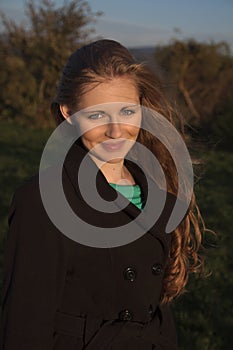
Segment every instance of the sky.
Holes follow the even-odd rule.
[[[131,47],[154,46],[168,43],[170,39],[175,38],[181,39],[194,38],[199,41],[217,41],[226,40],[233,48],[233,0],[129,0],[89,0],[88,2],[93,12],[100,11],[104,13],[97,21],[95,25],[96,30],[95,35],[120,41],[124,46]],[[0,0],[0,10],[4,12],[8,17],[13,19],[18,22],[24,18],[25,0]],[[63,0],[53,0],[58,6],[62,4]]]

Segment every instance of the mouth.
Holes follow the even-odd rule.
[[[101,144],[103,148],[107,151],[116,151],[122,149],[125,143],[125,140],[121,141],[118,141],[104,142]]]

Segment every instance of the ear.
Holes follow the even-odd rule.
[[[62,114],[65,119],[69,119],[67,120],[70,124],[71,123],[70,119],[67,118],[71,117],[72,113],[68,106],[66,105],[60,105],[59,104],[60,110]]]

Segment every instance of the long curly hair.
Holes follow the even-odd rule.
[[[91,87],[116,77],[127,77],[134,81],[138,89],[141,105],[151,109],[159,113],[174,125],[180,120],[179,115],[173,107],[165,95],[163,86],[158,77],[146,64],[137,62],[127,49],[116,41],[104,39],[89,44],[75,51],[69,58],[64,68],[61,80],[58,87],[57,93],[51,105],[51,112],[57,124],[61,123],[65,119],[61,113],[59,105],[68,105],[71,114],[77,112],[80,97]],[[199,255],[202,248],[202,237],[205,230],[205,225],[201,215],[193,192],[187,215],[183,220],[171,234],[171,239],[170,252],[166,266],[161,299],[161,303],[167,303],[184,292],[190,272],[203,272],[204,259]],[[164,172],[166,179],[168,191],[177,195],[177,177],[174,163],[169,153],[163,144],[155,137],[145,130],[141,129],[139,133],[137,141],[141,143],[151,150],[158,160]]]

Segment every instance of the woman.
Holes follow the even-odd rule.
[[[158,80],[147,67],[136,62],[125,47],[112,40],[100,40],[75,51],[70,57],[64,69],[56,97],[50,107],[57,124],[65,124],[77,131],[79,136],[70,148],[64,162],[62,173],[62,185],[68,202],[73,211],[81,220],[101,234],[99,228],[109,230],[109,236],[114,228],[119,228],[123,238],[128,236],[127,225],[135,221],[135,230],[140,224],[140,213],[146,210],[147,200],[150,195],[150,189],[156,188],[154,203],[155,208],[164,192],[149,175],[140,168],[140,159],[136,159],[136,163],[128,159],[128,154],[140,143],[150,150],[159,161],[166,177],[167,189],[164,206],[158,218],[136,238],[129,238],[127,244],[113,242],[105,246],[99,244],[82,244],[79,240],[82,228],[76,225],[77,239],[72,239],[67,233],[69,224],[57,201],[53,197],[53,211],[55,220],[65,224],[63,229],[52,219],[41,196],[39,175],[33,178],[15,193],[9,216],[10,228],[5,249],[1,331],[1,350],[27,349],[70,350],[162,349],[171,350],[178,348],[175,329],[169,303],[184,290],[190,271],[197,271],[201,266],[198,253],[201,243],[201,235],[194,196],[179,225],[169,234],[165,234],[168,221],[175,204],[178,184],[173,161],[160,141],[142,126],[144,118],[143,107],[162,114],[173,124],[173,112],[165,98]],[[96,186],[100,197],[109,204],[119,196],[125,206],[114,212],[106,212],[90,205],[85,200],[82,190],[88,192],[90,181],[80,185],[78,173],[85,158],[86,177],[93,173],[97,173]],[[44,172],[49,192],[57,177],[57,168],[55,164]],[[100,238],[96,234],[95,243]]]

